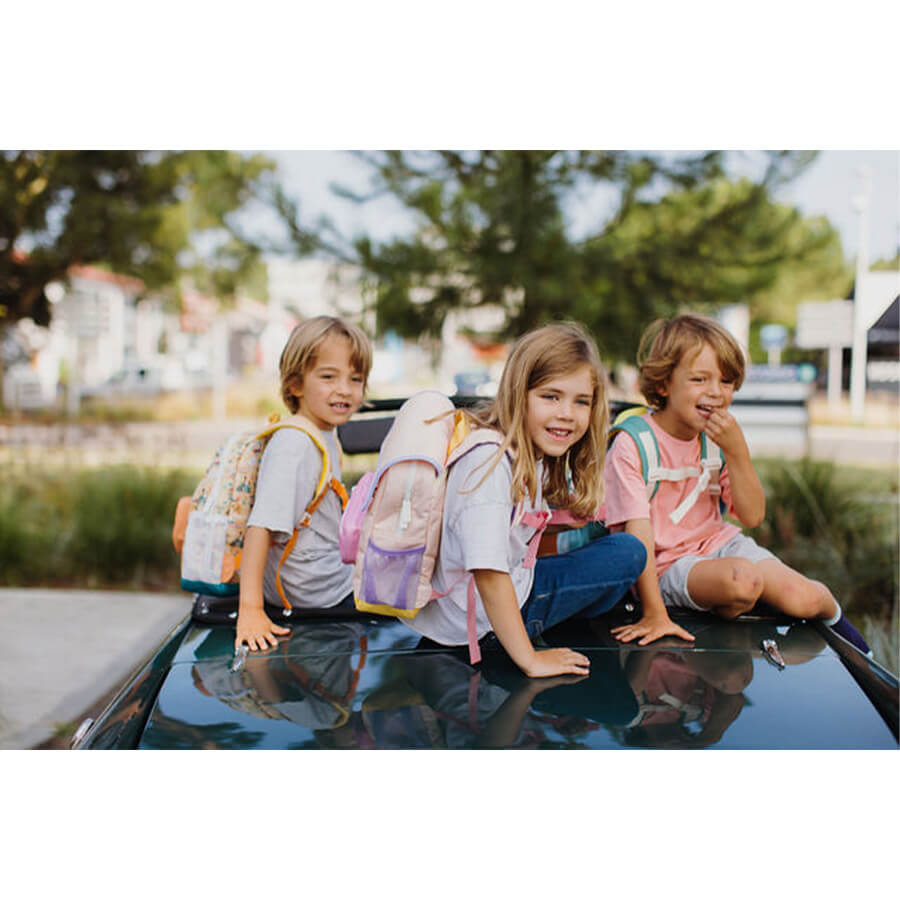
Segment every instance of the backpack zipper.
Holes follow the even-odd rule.
[[[413,461],[409,471],[398,519],[398,525],[397,530],[398,534],[404,530],[409,526],[411,519],[411,497],[414,481],[417,462]]]

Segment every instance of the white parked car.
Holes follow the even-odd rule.
[[[162,360],[150,363],[131,362],[104,382],[94,387],[86,388],[81,392],[85,396],[98,396],[151,395],[166,391],[180,390],[187,387],[187,378],[183,367],[177,360]]]

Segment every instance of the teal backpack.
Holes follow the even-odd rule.
[[[724,515],[726,507],[721,497],[720,474],[723,463],[722,450],[702,432],[700,433],[701,453],[700,467],[688,466],[676,469],[667,469],[660,465],[659,446],[655,435],[647,420],[650,409],[643,406],[637,406],[625,410],[618,415],[610,429],[608,439],[610,444],[619,432],[628,433],[634,441],[639,453],[644,481],[649,490],[649,500],[654,497],[661,481],[683,481],[689,478],[697,478],[697,484],[680,505],[669,515],[674,525],[679,523],[704,491],[708,490],[711,495],[719,497],[719,509]]]

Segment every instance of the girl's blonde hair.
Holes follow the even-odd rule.
[[[733,381],[735,392],[741,387],[745,376],[745,360],[743,352],[734,337],[721,325],[711,318],[692,314],[684,314],[668,320],[659,319],[650,324],[642,335],[638,350],[639,386],[648,404],[659,411],[666,407],[666,397],[661,391],[665,389],[674,370],[686,355],[694,355],[702,350],[704,344],[710,345],[716,355],[722,376]]]
[[[521,337],[515,345],[505,365],[494,401],[465,412],[473,426],[497,429],[506,439],[491,460],[482,481],[498,463],[506,450],[510,450],[513,458],[512,501],[517,504],[527,495],[534,501],[537,491],[537,461],[534,446],[526,427],[527,394],[553,379],[566,375],[583,366],[589,368],[593,390],[589,423],[586,433],[563,457],[545,457],[544,496],[552,506],[570,509],[576,516],[589,517],[596,513],[603,499],[603,468],[608,417],[607,400],[607,380],[595,343],[581,326],[573,322],[561,322],[547,325]],[[570,490],[567,469],[571,476],[574,495]]]
[[[319,349],[324,341],[331,336],[345,337],[350,343],[350,358],[352,367],[362,375],[365,387],[372,363],[372,345],[368,337],[356,326],[336,317],[319,316],[304,321],[294,328],[282,351],[279,362],[282,399],[292,414],[298,413],[299,400],[291,391],[302,386],[304,375],[314,365]]]

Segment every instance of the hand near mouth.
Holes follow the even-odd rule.
[[[740,453],[742,451],[749,453],[743,433],[735,418],[724,408],[713,408],[709,414],[704,431],[722,450],[725,455]]]

